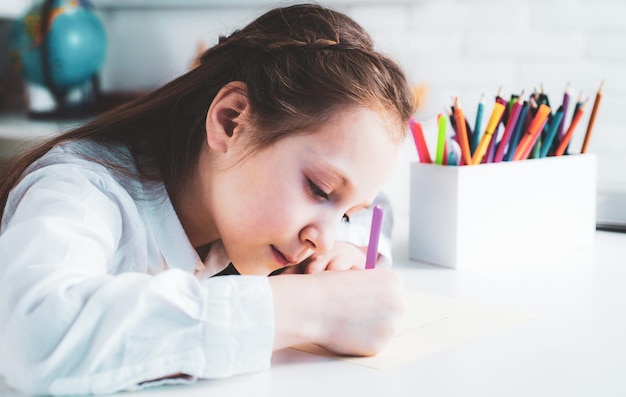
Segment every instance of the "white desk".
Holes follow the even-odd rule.
[[[595,250],[575,254],[572,258],[557,262],[483,268],[453,270],[413,262],[400,257],[396,267],[404,277],[408,288],[477,303],[489,304],[539,314],[535,319],[435,354],[400,367],[384,371],[288,349],[274,353],[273,366],[269,371],[219,380],[201,381],[189,386],[173,386],[147,390],[137,394],[143,396],[256,396],[479,396],[483,397],[548,396],[626,396],[626,234],[596,232]],[[21,396],[11,391],[0,380],[0,396]]]

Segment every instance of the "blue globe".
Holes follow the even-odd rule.
[[[15,59],[21,67],[24,77],[30,82],[44,86],[54,92],[65,92],[85,84],[98,74],[104,62],[106,54],[107,40],[103,25],[94,13],[91,4],[84,0],[47,0],[48,29],[42,34],[41,27],[45,1],[35,4],[24,17],[16,21],[12,27],[10,38],[11,45]]]

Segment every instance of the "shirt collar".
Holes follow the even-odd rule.
[[[157,186],[152,182],[149,187],[142,186],[142,197],[137,201],[141,212],[143,212],[146,225],[150,230],[154,237],[169,268],[177,268],[189,272],[193,272],[201,261],[196,251],[190,242],[175,211],[165,187],[161,182]]]
[[[228,266],[230,261],[223,245],[220,241],[212,243],[208,255],[203,262],[190,242],[168,195],[164,185],[161,183],[156,186],[152,185],[148,188],[141,186],[145,197],[152,197],[145,204],[144,212],[155,239],[167,264],[168,268],[177,268],[189,272],[194,272],[198,278],[206,278],[218,273]]]

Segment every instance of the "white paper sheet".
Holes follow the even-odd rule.
[[[493,306],[464,302],[457,299],[445,297],[413,291],[406,291],[406,309],[404,317],[398,332],[383,351],[376,356],[368,357],[353,357],[337,356],[314,344],[299,345],[292,348],[323,356],[335,358],[378,369],[385,369],[400,365],[455,346],[465,342],[518,324],[536,317],[535,315]]]

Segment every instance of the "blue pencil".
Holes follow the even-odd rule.
[[[484,94],[482,94],[478,105],[473,133],[472,138],[470,142],[470,149],[473,156],[475,151],[479,144],[480,138],[481,137],[480,133],[482,126],[482,121],[484,109]]]

